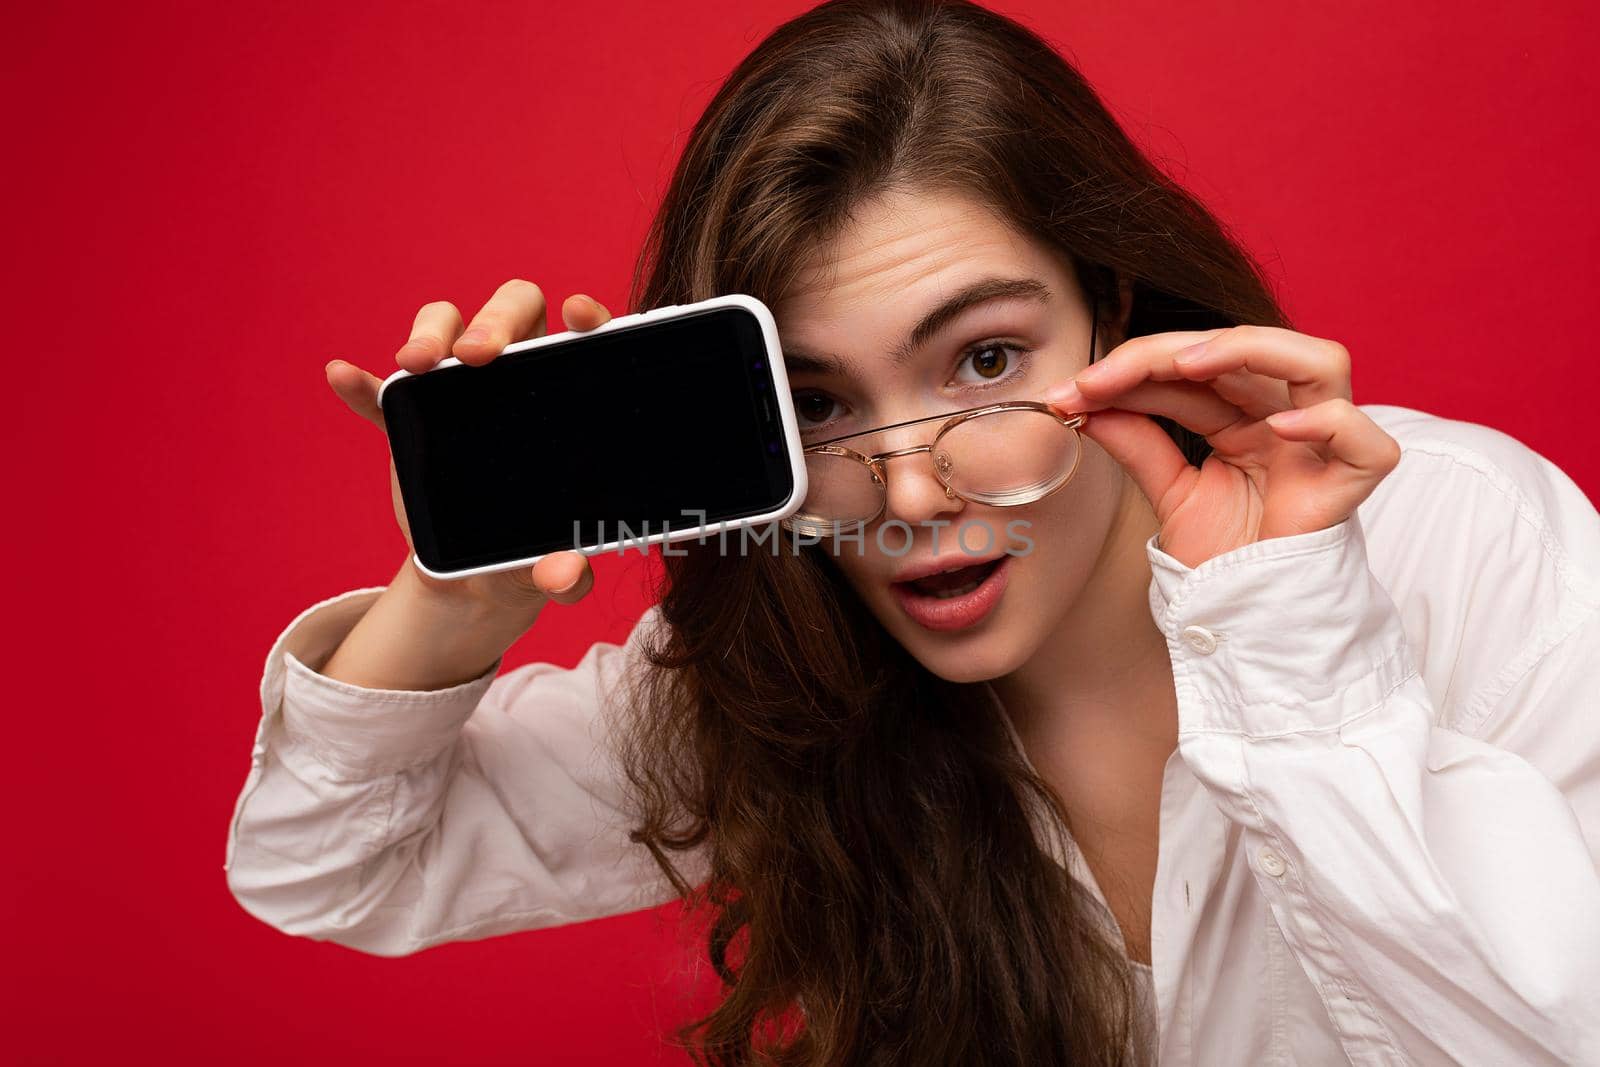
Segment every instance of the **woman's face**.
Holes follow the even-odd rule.
[[[1090,362],[1090,307],[1064,255],[1012,229],[981,202],[956,194],[895,191],[858,206],[852,224],[805,263],[799,281],[774,308],[804,444],[1002,400],[1040,398],[1046,387],[1067,380]],[[1072,481],[1040,502],[997,508],[947,497],[927,452],[887,460],[887,509],[855,539],[824,540],[822,547],[887,630],[932,673],[955,682],[995,679],[1022,668],[1065,623],[1095,573],[1120,509],[1127,507],[1126,481],[1120,467],[1098,446],[1080,434],[1082,456]],[[895,355],[928,314],[979,282],[1024,282],[1014,293],[971,304],[948,318],[902,359]],[[999,565],[957,577],[983,582],[973,593],[941,598],[897,578],[933,563],[967,567],[999,559]],[[873,453],[929,443],[942,423],[935,421],[843,443]]]

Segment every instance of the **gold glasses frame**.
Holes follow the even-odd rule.
[[[947,499],[961,499],[982,504],[958,493],[950,483],[950,464],[947,456],[934,456],[934,450],[947,433],[971,419],[997,412],[1015,410],[1032,410],[1048,415],[1076,435],[1089,418],[1087,411],[1065,417],[1046,403],[1029,400],[1013,400],[992,403],[956,412],[933,415],[839,436],[805,448],[803,453],[835,455],[857,461],[867,467],[879,492],[879,506],[874,514],[864,519],[846,520],[824,520],[829,525],[840,522],[870,523],[878,518],[887,507],[887,459],[928,452],[933,459],[934,470],[944,488]],[[870,455],[836,443],[904,427],[944,419],[943,424],[930,442]],[[1072,481],[1084,452],[1080,438],[1076,443],[1073,465],[1057,485],[1036,497],[993,506],[1021,506],[1047,497]],[[783,525],[791,529],[799,523],[814,527],[819,522],[805,518],[791,517],[783,520]]]

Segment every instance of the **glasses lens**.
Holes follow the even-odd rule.
[[[936,468],[958,494],[974,502],[998,506],[1012,506],[1037,500],[1064,485],[1075,472],[1080,450],[1078,433],[1047,412],[1019,407],[970,417],[943,434],[932,451]]]
[[[792,519],[812,527],[818,524],[865,522],[876,516],[883,504],[883,489],[872,469],[857,458],[825,452],[813,452],[806,455],[808,491],[801,509]]]

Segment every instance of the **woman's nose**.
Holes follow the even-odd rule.
[[[936,475],[931,452],[925,451],[891,458],[883,462],[887,479],[885,520],[896,518],[912,526],[960,511],[965,503],[961,498],[951,496]]]

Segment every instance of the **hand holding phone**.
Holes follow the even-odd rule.
[[[611,319],[588,331],[569,331],[517,341],[483,364],[446,358],[421,375],[403,367],[386,378],[378,393],[417,570],[435,579],[460,580],[494,571],[523,569],[559,552],[641,551],[665,541],[714,538],[725,552],[733,533],[737,552],[754,543],[776,552],[778,523],[800,506],[807,489],[807,469],[773,316],[762,302],[746,294],[731,293]]]
[[[422,375],[450,356],[475,367],[490,363],[510,343],[546,334],[546,300],[537,285],[515,278],[501,286],[465,328],[460,311],[451,303],[437,300],[422,307],[416,315],[408,341],[394,358],[401,369]],[[434,593],[495,608],[522,611],[547,599],[570,605],[582,599],[593,587],[593,574],[587,558],[576,550],[547,554],[533,566],[476,575],[460,580],[442,580],[413,569],[419,581]],[[332,360],[324,368],[329,385],[354,413],[386,431],[378,394],[384,380],[343,360]],[[605,307],[585,295],[573,294],[562,304],[562,318],[568,330],[585,331],[597,328],[613,318]],[[392,503],[396,519],[409,551],[415,552],[392,453],[389,466]],[[575,463],[571,456],[551,456],[550,463]]]

